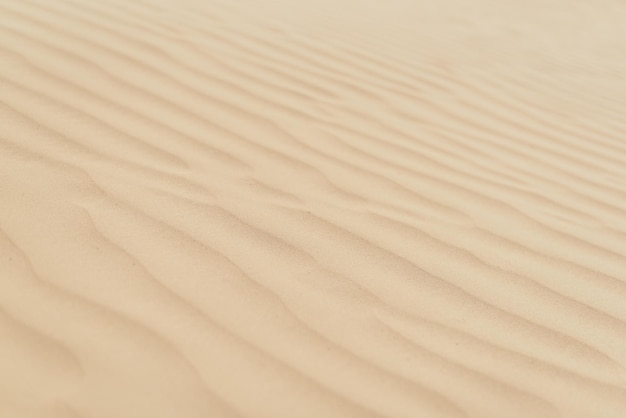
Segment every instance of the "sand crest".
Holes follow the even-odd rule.
[[[305,0],[0,0],[0,418],[414,417],[435,418],[626,418],[626,4],[616,0],[547,1]]]

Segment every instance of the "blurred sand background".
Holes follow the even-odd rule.
[[[624,418],[626,407],[626,3],[616,0],[358,0],[0,0],[0,418],[35,418],[389,417],[394,418]]]

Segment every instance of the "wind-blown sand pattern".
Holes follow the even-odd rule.
[[[615,0],[494,1],[253,0],[0,0],[0,417],[90,418],[323,417],[590,417],[626,417],[626,3]]]

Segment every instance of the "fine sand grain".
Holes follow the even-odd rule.
[[[626,3],[619,0],[132,0],[0,0],[0,418],[302,418],[354,417],[427,418],[626,418]]]

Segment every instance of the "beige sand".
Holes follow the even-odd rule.
[[[626,3],[616,0],[383,0],[0,0],[0,418],[415,417],[626,418]]]

